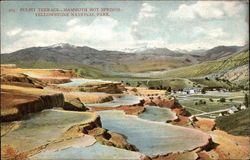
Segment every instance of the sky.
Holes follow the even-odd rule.
[[[249,32],[248,23],[248,3],[243,1],[104,1],[36,1],[1,1],[1,53],[9,53],[21,49],[30,47],[47,46],[59,43],[67,43],[79,46],[87,46],[103,50],[118,50],[122,51],[130,49],[149,48],[163,48],[187,50],[209,49],[219,45],[231,46],[232,45],[245,45],[248,41]],[[59,8],[60,10],[66,8],[119,8],[120,11],[115,11],[109,12],[109,16],[35,16],[35,13],[39,13],[38,8]],[[21,8],[36,8],[35,12],[27,12],[21,11]],[[101,12],[94,12],[95,15]],[[94,13],[88,11],[84,13]]]

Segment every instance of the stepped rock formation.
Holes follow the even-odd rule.
[[[175,107],[177,101],[175,100],[177,99],[170,99],[172,100],[165,99],[161,99],[155,98],[151,100],[147,100],[145,101],[145,105],[149,105],[163,107],[171,108]]]
[[[74,72],[69,70],[57,69],[29,69],[17,68],[11,67],[1,66],[1,74],[23,74],[31,76],[29,77],[38,78],[52,78],[50,77],[57,78],[78,78],[79,76]]]
[[[145,109],[144,105],[145,101],[143,99],[141,100],[137,103],[130,105],[122,105],[114,107],[106,107],[108,106],[102,107],[103,106],[97,107],[91,106],[91,104],[89,104],[89,107],[91,111],[95,111],[110,110],[122,110],[126,113],[124,114],[137,115],[145,111]]]
[[[52,84],[59,84],[71,82],[72,81],[68,78],[37,78],[40,80],[45,83]]]
[[[80,91],[89,92],[104,92],[113,94],[120,93],[121,93],[126,90],[124,86],[123,86],[121,82],[90,82],[88,83],[87,83],[83,85],[79,86],[80,90]]]
[[[103,128],[101,128],[102,126],[100,116],[96,114],[98,116],[95,116],[94,120],[87,123],[76,125],[71,127],[67,130],[63,136],[64,137],[68,137],[77,134],[81,133],[89,135],[94,136],[96,140],[100,143],[104,145],[113,146],[119,148],[127,149],[128,150],[135,151],[136,149],[133,145],[129,144],[122,135],[115,133]]]
[[[43,86],[46,84],[40,80],[33,78],[32,78],[27,75],[20,73],[15,73],[13,74],[1,74],[1,84],[4,84],[13,85],[26,87],[43,88],[42,86]]]
[[[66,96],[65,98],[65,102],[63,106],[64,111],[65,110],[78,111],[85,111],[89,109],[87,108],[86,107],[81,101],[78,97]]]
[[[93,111],[111,110],[122,110],[126,113],[124,114],[137,115],[145,111],[145,107],[140,105],[127,105],[127,106],[111,107],[90,107],[90,110]]]
[[[47,109],[55,107],[62,107],[64,104],[64,97],[62,93],[53,92],[49,92],[42,89],[34,88],[30,88],[17,86],[9,85],[1,85],[1,121],[5,122],[7,121],[11,121],[20,120],[25,114],[29,113],[38,112],[44,109]]]
[[[64,98],[63,94],[55,94],[37,97],[33,96],[25,96],[18,94],[12,95],[15,96],[16,100],[21,99],[19,100],[23,102],[18,103],[14,103],[7,105],[5,104],[5,100],[9,100],[9,95],[5,93],[1,93],[1,99],[3,99],[1,102],[1,111],[2,109],[1,116],[1,121],[3,122],[19,120],[26,114],[36,112],[42,111],[43,109],[47,109],[55,107],[62,107],[64,104]]]

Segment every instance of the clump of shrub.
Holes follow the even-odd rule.
[[[223,103],[224,102],[226,102],[226,99],[224,98],[220,98],[220,100],[219,101]]]
[[[247,108],[249,104],[248,100],[249,101],[248,97],[250,96],[247,94],[245,94],[244,99],[243,105],[244,104]]]
[[[135,88],[131,89],[131,91],[135,92],[139,91]]]
[[[204,101],[202,100],[197,101],[199,102],[195,102],[195,105],[202,105],[203,103],[203,105],[207,103],[204,99]]]
[[[201,91],[202,94],[206,94],[206,90],[203,88]]]

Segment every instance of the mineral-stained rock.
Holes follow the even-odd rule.
[[[95,119],[92,121],[88,123],[77,125],[73,126],[67,130],[63,136],[64,137],[71,137],[80,133],[87,134],[95,137],[98,142],[104,145],[112,146],[129,150],[135,151],[136,149],[133,145],[129,144],[122,135],[115,133],[103,128],[101,128],[102,126],[100,116],[97,115]]]
[[[89,109],[87,108],[86,107],[86,106],[82,103],[78,97],[75,98],[71,97],[69,97],[69,96],[65,98],[65,102],[63,106],[64,111],[65,110],[80,111],[85,111]]]
[[[80,89],[80,91],[89,92],[104,92],[113,94],[120,93],[121,93],[126,90],[124,86],[123,87],[122,83],[118,82],[90,82],[88,83],[87,83],[79,87]]]
[[[55,107],[62,107],[64,104],[64,98],[63,94],[59,93],[52,92],[48,93],[43,91],[43,89],[30,88],[16,87],[10,86],[4,85],[6,86],[1,86],[3,87],[1,91],[1,121],[3,122],[19,120],[26,114],[29,113],[38,112],[44,109],[47,109]],[[26,89],[27,93],[20,91]],[[15,88],[13,89],[5,89],[9,87],[10,88]],[[30,94],[33,92],[37,92],[38,93]],[[20,90],[16,90],[16,89],[20,89]],[[27,92],[29,91],[30,93]]]
[[[149,99],[145,101],[145,105],[150,105],[164,107],[172,108],[175,107],[176,103],[176,100],[174,99],[169,100],[167,99],[160,99],[154,98],[156,99],[149,100]]]
[[[138,105],[129,105],[127,106],[111,107],[91,107],[90,109],[91,111],[95,111],[110,110],[122,110],[126,113],[124,114],[134,115],[138,115],[140,113],[144,112],[145,110],[144,106]]]
[[[72,81],[68,78],[37,78],[40,80],[46,83],[53,84],[59,84],[71,82]]]
[[[15,74],[1,74],[1,83],[4,84],[20,86],[25,87],[44,88],[42,86],[46,85],[45,84],[45,83],[37,79],[29,77],[30,76],[23,74],[17,73]]]

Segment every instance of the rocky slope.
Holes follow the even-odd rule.
[[[64,99],[63,94],[54,94],[52,95],[42,96],[38,98],[36,96],[36,98],[31,100],[31,98],[30,96],[28,101],[22,103],[18,103],[10,106],[5,106],[1,104],[1,107],[5,108],[9,108],[11,109],[2,110],[1,117],[1,121],[3,122],[19,120],[25,115],[29,113],[38,112],[44,110],[42,109],[47,109],[55,107],[62,107],[64,103]],[[6,98],[6,95],[2,96],[2,94],[1,93],[1,98]]]
[[[54,92],[45,92],[45,91],[41,89],[33,88],[16,87],[9,85],[2,85],[1,88],[1,121],[5,122],[8,121],[20,120],[25,114],[29,113],[38,112],[44,109],[46,109],[56,107],[62,107],[64,104],[64,98],[63,94]]]
[[[46,85],[45,84],[43,81],[33,78],[32,78],[25,74],[19,73],[8,74],[10,73],[6,74],[1,74],[1,84],[5,84],[21,86],[26,87],[43,88],[42,86]]]
[[[1,74],[25,74],[33,78],[51,78],[55,79],[70,78],[76,78],[80,76],[74,72],[69,70],[57,69],[31,69],[17,68],[13,67],[1,66]]]
[[[227,79],[232,82],[238,84],[244,85],[244,82],[246,86],[247,85],[249,84],[249,65],[247,64],[242,66],[229,70],[220,77],[226,79]]]

